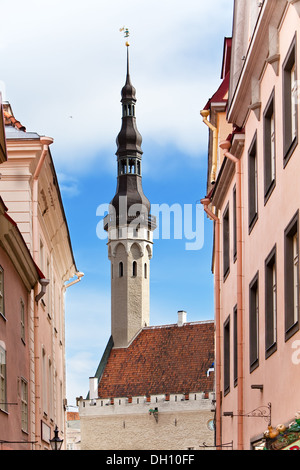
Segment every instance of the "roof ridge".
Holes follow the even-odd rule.
[[[176,323],[172,324],[158,325],[155,325],[143,327],[140,331],[144,330],[155,329],[165,328],[176,327],[179,325]],[[214,320],[204,320],[202,321],[186,322],[181,326],[189,325],[194,325],[205,324],[214,323]],[[183,327],[179,327],[181,328]]]
[[[5,108],[8,108],[6,107],[11,106],[5,103],[3,105],[3,114],[6,122],[4,123],[7,125],[11,124],[14,127],[25,132],[26,132],[26,128],[25,126],[21,124],[21,122],[16,119],[13,114],[9,113]]]

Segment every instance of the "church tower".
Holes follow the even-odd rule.
[[[111,262],[111,332],[115,348],[127,347],[130,342],[141,329],[149,324],[150,296],[149,292],[150,262],[152,255],[153,231],[156,227],[155,218],[150,215],[150,203],[144,194],[142,186],[142,138],[137,128],[135,111],[136,101],[136,91],[131,82],[129,71],[129,45],[127,42],[127,68],[126,81],[121,93],[122,113],[122,125],[116,141],[117,145],[117,186],[116,193],[110,204],[109,214],[104,221],[104,228],[108,233],[108,256]]]

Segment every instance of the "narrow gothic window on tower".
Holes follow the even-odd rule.
[[[123,277],[123,262],[120,262],[119,265],[119,277]]]
[[[136,277],[137,275],[137,263],[135,260],[133,263],[133,277]]]
[[[147,263],[145,263],[144,266],[144,278],[147,279]]]

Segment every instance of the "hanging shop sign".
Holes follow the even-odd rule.
[[[271,426],[269,426],[267,432],[266,430],[264,434],[265,440],[265,450],[300,450],[300,412],[296,412],[295,419],[287,428],[285,425],[281,424],[274,428]]]

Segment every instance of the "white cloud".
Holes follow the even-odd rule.
[[[26,0],[16,0],[2,4],[2,15],[5,19],[0,32],[2,80],[5,84],[7,96],[17,117],[28,129],[54,138],[53,153],[57,165],[73,173],[90,169],[93,162],[110,152],[115,152],[115,139],[121,124],[120,91],[125,79],[126,61],[126,49],[119,28],[125,25],[131,30],[130,46],[132,82],[137,89],[138,102],[137,106],[138,124],[144,139],[152,138],[157,145],[171,142],[192,156],[199,156],[202,144],[206,145],[207,129],[202,128],[199,111],[218,85],[224,34],[231,34],[232,0],[213,0],[209,2],[169,0],[153,0],[149,2],[138,0],[113,0],[109,2],[102,0]]]

